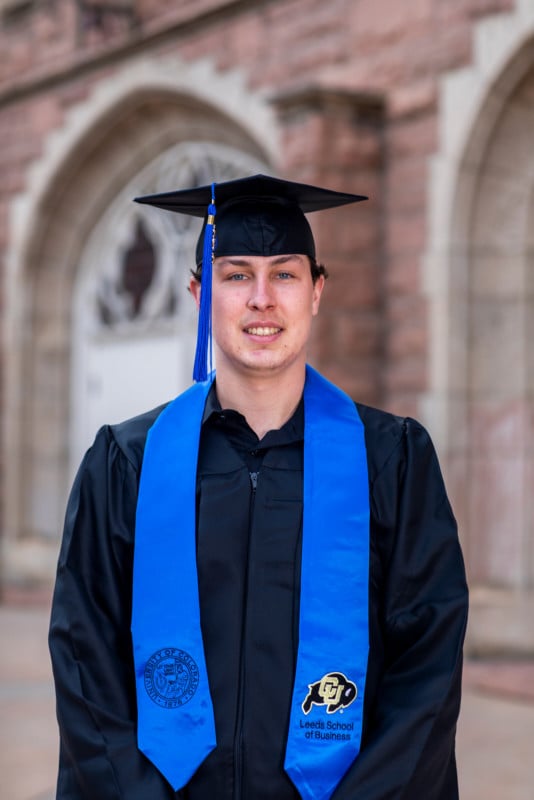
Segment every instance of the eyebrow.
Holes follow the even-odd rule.
[[[223,267],[227,264],[238,266],[246,266],[252,263],[250,259],[245,256],[222,256],[217,259],[219,266]],[[270,265],[275,266],[287,263],[294,259],[302,260],[302,256],[298,254],[283,254],[278,256],[274,256],[272,261],[270,261]]]
[[[216,265],[221,266],[228,264],[239,266],[243,266],[248,264],[249,260],[245,257],[229,257],[223,256],[216,259],[215,262]]]
[[[275,257],[271,264],[276,265],[287,263],[289,261],[296,259],[300,261],[302,260],[302,256],[298,254],[286,254],[279,256]]]

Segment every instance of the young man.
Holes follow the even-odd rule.
[[[70,498],[58,571],[50,634],[61,741],[58,799],[65,800],[297,800],[454,800],[458,795],[454,751],[455,727],[459,709],[462,647],[467,611],[467,590],[456,528],[430,438],[418,423],[358,405],[306,365],[307,342],[325,283],[325,269],[317,264],[312,233],[303,212],[365,199],[260,176],[146,198],[141,201],[183,213],[202,215],[209,204],[190,289],[201,311],[194,386],[171,404],[120,425],[101,429],[80,469]],[[217,370],[215,381],[208,368],[212,332]]]

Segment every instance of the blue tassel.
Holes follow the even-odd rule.
[[[204,234],[204,242],[201,281],[201,292],[196,349],[193,373],[193,380],[197,382],[206,381],[213,368],[211,313],[212,283],[212,269],[215,247],[215,237],[216,233],[215,222],[216,209],[215,202],[215,184],[213,182],[211,203],[208,208],[208,216]]]

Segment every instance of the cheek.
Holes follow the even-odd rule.
[[[236,325],[239,319],[239,310],[238,303],[227,298],[215,297],[212,298],[212,323],[214,334],[224,335],[229,333],[232,327]]]

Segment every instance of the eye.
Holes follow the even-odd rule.
[[[232,273],[227,276],[226,280],[235,281],[241,281],[246,280],[247,276],[245,274],[241,273]]]
[[[277,277],[282,280],[285,280],[290,279],[293,277],[292,273],[285,271],[281,271],[277,273]]]

